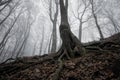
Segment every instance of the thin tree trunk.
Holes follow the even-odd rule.
[[[94,9],[94,5],[93,0],[90,0],[90,1],[92,8],[92,13],[95,20],[96,26],[98,30],[100,35],[100,39],[103,40],[104,38],[104,37],[101,30],[100,25],[98,23],[97,15],[95,13]]]
[[[56,22],[57,21],[53,22],[53,28],[52,35],[53,33],[52,38],[52,45],[51,52],[55,52],[56,51],[57,43],[57,33],[56,26]]]
[[[39,55],[41,55],[43,46],[44,38],[44,27],[43,25],[42,35],[42,39],[40,44],[40,48]]]
[[[51,11],[50,16],[50,18],[52,22],[53,26],[52,35],[52,45],[51,52],[55,52],[57,47],[57,24],[58,12],[58,8],[59,4],[58,6],[58,0],[55,0],[56,7],[56,11],[54,15],[54,18],[52,18],[52,13],[51,15],[52,11],[50,8],[50,13]],[[52,7],[52,2],[50,2],[50,7]]]
[[[82,21],[80,19],[79,31],[79,39],[81,43],[82,40]]]

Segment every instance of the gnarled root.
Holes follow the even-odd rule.
[[[59,76],[60,72],[63,68],[63,63],[62,58],[64,55],[63,53],[59,58],[58,60],[59,64],[58,68],[56,69],[55,73],[51,74],[49,78],[51,79],[49,80],[59,80]]]

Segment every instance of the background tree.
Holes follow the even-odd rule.
[[[56,52],[57,44],[57,25],[58,11],[59,11],[58,7],[59,5],[58,0],[54,0],[55,5],[52,5],[53,1],[51,0],[50,1],[50,5],[49,9],[50,13],[49,12],[50,20],[51,20],[53,25],[52,34],[52,43],[51,52]],[[52,10],[53,6],[56,6],[55,12],[56,13],[52,14],[53,11]],[[54,15],[54,16],[53,17],[53,15]]]
[[[5,10],[2,10],[0,15],[3,15],[3,19],[1,21],[1,36],[0,34],[1,39],[0,40],[1,40],[0,45],[0,59],[2,58],[3,61],[8,58],[15,58],[20,56],[24,54],[24,50],[25,51],[29,36],[30,32],[31,26],[34,22],[34,19],[32,14],[31,13],[30,8],[29,10],[27,6],[23,4],[25,2],[23,1],[15,0],[14,2],[14,0],[7,6],[5,6],[7,7],[3,9]],[[8,12],[9,13],[7,13],[4,12]],[[5,14],[4,14],[2,13],[6,13]]]
[[[78,37],[79,37],[80,43],[82,39],[82,27],[84,23],[86,23],[90,19],[90,16],[88,16],[88,18],[86,20],[84,20],[84,16],[87,10],[89,9],[90,3],[88,1],[85,0],[82,0],[80,1],[80,0],[78,0],[78,6],[77,6],[77,14],[74,13],[73,11],[74,17],[79,20],[79,34]],[[81,10],[83,11],[81,12]],[[83,7],[84,6],[84,8]],[[83,9],[83,10],[82,9]]]
[[[103,41],[104,37],[102,31],[98,22],[97,16],[95,12],[95,4],[94,6],[95,2],[94,0],[89,0],[91,5],[92,10],[92,14],[94,18],[96,26],[98,30],[100,35],[100,39],[102,39]]]

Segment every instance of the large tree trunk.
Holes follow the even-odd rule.
[[[65,53],[67,57],[68,58],[76,56],[75,55],[75,53],[79,53],[79,55],[82,51],[82,46],[78,38],[72,33],[68,22],[67,11],[67,5],[65,8],[64,1],[62,0],[60,0],[60,4],[61,18],[61,23],[59,28],[60,32],[60,36],[62,40],[63,44],[62,42],[62,46],[61,49],[57,52],[60,53],[64,54]],[[68,0],[66,0],[66,3],[68,3]]]

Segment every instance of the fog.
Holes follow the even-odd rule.
[[[52,43],[55,41],[52,41],[53,35],[53,24],[50,18],[50,14],[53,20],[54,18],[56,10],[57,12],[56,7],[55,1],[58,1],[56,0],[12,0],[7,7],[3,10],[2,9],[5,5],[5,4],[0,6],[0,20],[2,23],[0,25],[0,42],[1,40],[0,49],[1,52],[0,57],[0,61],[3,61],[8,58],[12,57],[17,58],[15,57],[26,56],[41,55],[51,53],[53,52],[50,49],[52,48]],[[82,33],[81,42],[84,43],[93,41],[100,40],[100,35],[95,23],[91,8],[91,5],[89,5],[89,0],[67,0],[69,1],[68,12],[68,18],[71,29],[74,34],[79,38],[79,26],[82,24]],[[99,23],[104,38],[108,37],[120,31],[120,1],[118,0],[94,0],[94,6],[95,12],[93,12],[97,15],[97,19]],[[56,52],[60,47],[62,43],[62,42],[59,35],[60,15],[60,11],[58,6],[58,13],[56,25],[56,35],[57,33],[56,42]],[[85,4],[88,5],[88,6],[82,18],[82,23],[79,20],[81,20],[82,13],[83,13],[85,8]],[[9,17],[3,22],[2,22],[5,18],[9,13],[10,13]],[[15,26],[10,29],[10,28],[13,24],[13,22]],[[11,9],[15,6],[15,7],[10,14]],[[2,41],[4,38],[4,36],[7,36],[3,42]],[[15,20],[16,19],[17,19],[15,23],[14,23]],[[50,7],[50,3],[51,1],[51,5]],[[5,34],[9,32],[7,35]]]

